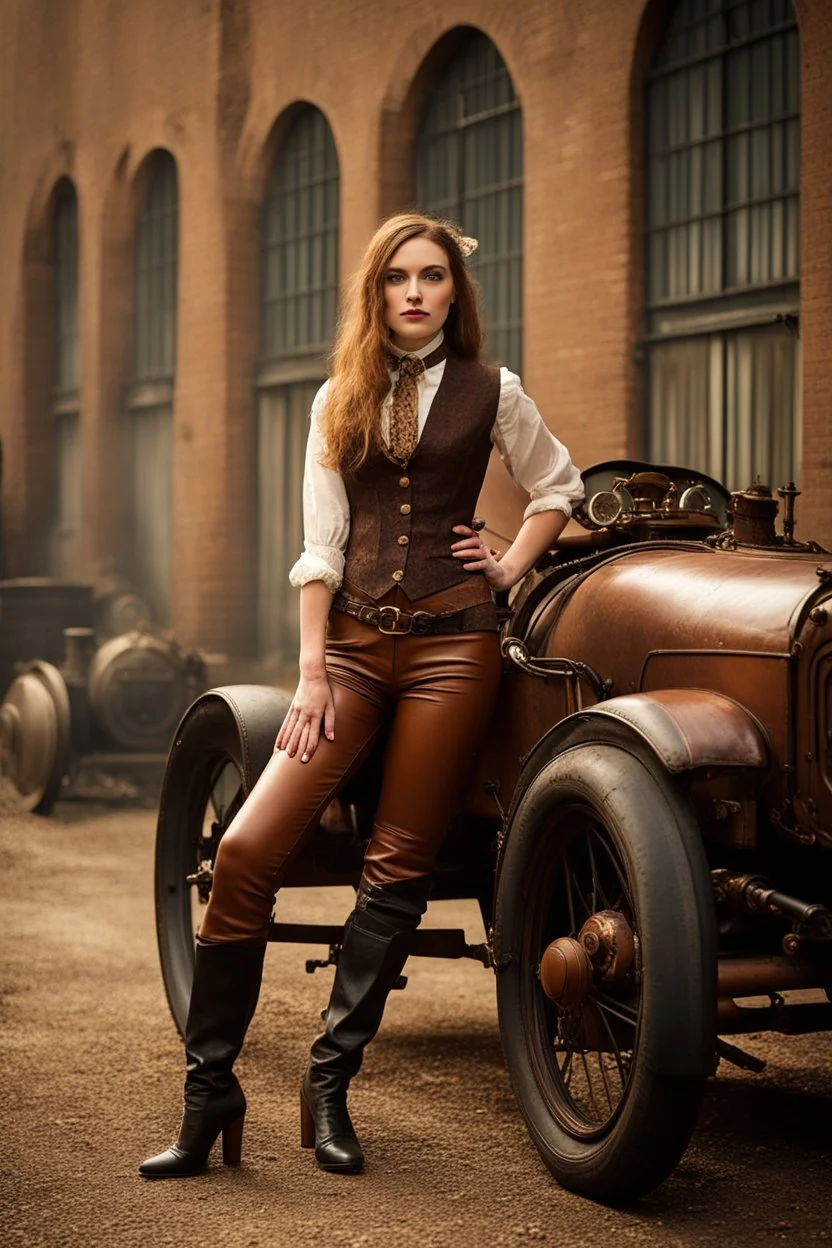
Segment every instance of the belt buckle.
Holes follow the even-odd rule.
[[[391,605],[386,605],[379,608],[378,629],[382,634],[389,635],[398,635],[399,631],[396,626],[402,614],[400,609]],[[409,629],[401,630],[406,633]],[[389,622],[392,626],[386,626]]]

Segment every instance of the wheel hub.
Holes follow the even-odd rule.
[[[612,910],[604,910],[591,916],[584,924],[579,935],[580,944],[590,959],[596,978],[610,985],[620,984],[632,970],[635,962],[635,936],[628,922],[620,912]]]
[[[624,917],[619,911],[605,910],[589,916],[577,937],[560,937],[549,944],[542,955],[539,972],[541,985],[547,996],[563,1009],[572,1009],[584,1001],[596,980],[611,985],[620,984],[632,970],[635,962],[635,935]]]
[[[549,944],[543,954],[540,964],[540,983],[548,997],[564,1009],[574,1008],[586,998],[593,984],[593,969],[591,960],[579,941],[571,937],[561,937]]]

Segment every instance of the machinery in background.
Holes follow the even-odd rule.
[[[108,794],[156,797],[174,730],[185,709],[206,687],[206,666],[200,654],[183,652],[171,636],[149,626],[146,605],[120,579],[111,577],[96,594],[92,587],[34,578],[0,582],[0,691],[4,691],[0,712],[0,802],[6,808],[48,814],[59,796]]]

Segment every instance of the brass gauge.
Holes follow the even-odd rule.
[[[679,499],[679,509],[684,510],[691,510],[705,512],[713,511],[713,502],[711,494],[707,487],[701,483],[696,483],[684,490]]]
[[[591,522],[600,527],[605,527],[615,524],[620,517],[625,508],[625,500],[618,491],[600,491],[592,497],[587,505],[587,515]]]

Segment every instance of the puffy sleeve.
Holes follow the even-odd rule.
[[[559,510],[569,517],[574,506],[584,499],[584,491],[579,472],[572,462],[567,448],[549,431],[532,399],[524,392],[519,377],[502,367],[500,400],[492,438],[513,479],[530,494],[530,501],[523,518],[548,510]]]
[[[305,461],[303,488],[304,551],[292,568],[289,575],[291,584],[298,587],[314,580],[322,580],[333,594],[341,587],[350,525],[350,512],[347,494],[342,478],[338,473],[323,466],[320,461],[324,446],[320,425],[320,416],[326,396],[328,383],[324,383],[313,400]]]

